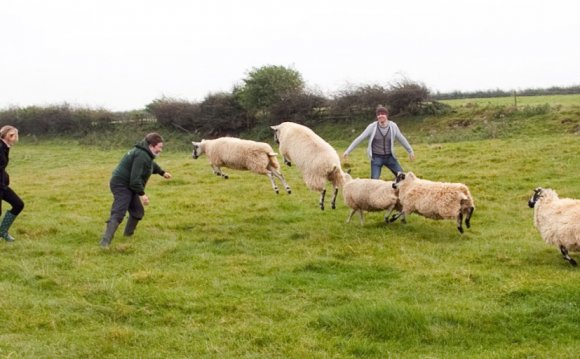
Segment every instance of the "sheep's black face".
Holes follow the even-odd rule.
[[[533,209],[535,205],[537,201],[538,201],[542,194],[542,188],[536,188],[534,191],[534,193],[528,202],[528,206]]]
[[[405,174],[403,172],[399,172],[396,177],[395,181],[393,182],[392,187],[393,189],[397,189],[398,188],[398,184],[405,179]]]
[[[200,154],[199,149],[199,145],[195,143],[193,143],[193,147],[192,158],[195,159],[199,158]]]

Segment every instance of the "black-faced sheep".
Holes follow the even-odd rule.
[[[528,203],[529,207],[534,209],[534,224],[540,233],[545,242],[551,244],[556,245],[560,250],[563,256],[571,265],[576,266],[576,261],[570,257],[568,251],[576,251],[580,250],[580,200],[565,198],[560,198],[554,190],[550,189],[536,188]]]
[[[473,199],[467,186],[461,183],[433,182],[416,177],[413,172],[404,173],[399,172],[392,187],[399,190],[399,200],[403,209],[400,214],[393,217],[393,220],[402,215],[404,221],[407,214],[416,213],[431,219],[456,219],[457,223],[457,228],[461,234],[464,232],[462,224],[465,215],[465,226],[470,229],[470,220],[475,208]]]
[[[319,206],[323,210],[326,191],[326,182],[330,180],[334,189],[331,206],[334,210],[338,189],[342,184],[342,173],[340,159],[335,149],[329,144],[316,134],[309,128],[305,126],[290,122],[284,122],[280,124],[271,127],[274,132],[274,138],[279,145],[279,149],[283,157],[285,163],[290,166],[293,162],[302,173],[305,184],[311,190],[320,192],[320,197]]]
[[[203,140],[200,142],[192,142],[193,146],[192,158],[196,159],[205,152],[215,174],[227,179],[228,177],[221,169],[222,166],[238,170],[248,170],[258,174],[267,175],[275,192],[278,194],[278,188],[275,183],[273,177],[278,177],[288,194],[292,193],[290,188],[280,171],[280,166],[277,159],[277,155],[269,144],[236,138],[230,137],[224,137],[212,140]]]
[[[393,181],[385,181],[378,179],[353,179],[349,173],[344,173],[344,183],[342,189],[344,199],[346,204],[351,210],[346,222],[349,223],[354,213],[358,212],[360,217],[360,223],[364,225],[364,211],[379,211],[386,210],[384,220],[388,222],[388,218],[394,209],[400,210],[397,193],[392,187]]]

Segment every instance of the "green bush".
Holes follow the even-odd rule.
[[[21,133],[35,135],[76,135],[86,133],[95,130],[99,130],[108,128],[114,123],[120,121],[120,117],[109,111],[102,109],[93,110],[86,108],[73,108],[67,104],[44,107],[32,106],[24,108],[11,108],[5,111],[0,112],[0,125],[10,124],[18,128]]]

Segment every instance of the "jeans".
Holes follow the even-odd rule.
[[[396,178],[397,173],[403,171],[403,170],[396,158],[391,155],[377,155],[373,154],[371,161],[371,179],[380,179],[381,172],[382,166],[386,166],[394,175]]]

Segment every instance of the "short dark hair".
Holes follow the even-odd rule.
[[[376,109],[376,113],[377,117],[380,113],[385,113],[387,116],[389,113],[388,108],[382,105],[378,105]]]
[[[153,132],[154,133],[150,133],[145,136],[145,141],[150,145],[155,146],[160,143],[163,142],[164,142],[162,137],[160,134]]]

